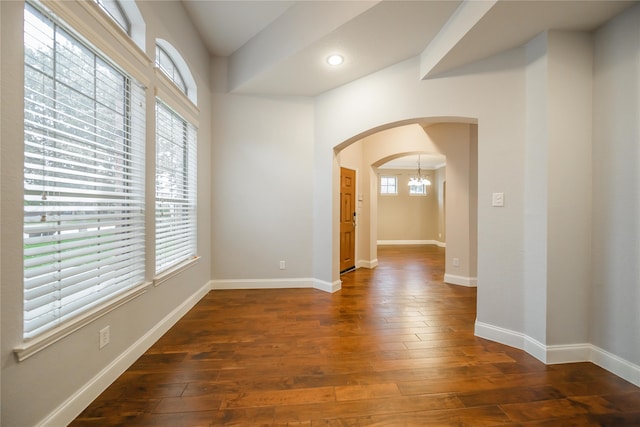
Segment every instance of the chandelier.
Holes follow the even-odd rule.
[[[410,186],[427,186],[431,185],[431,181],[425,176],[422,176],[421,173],[420,154],[418,157],[418,163],[417,176],[414,176],[410,177],[408,184]]]

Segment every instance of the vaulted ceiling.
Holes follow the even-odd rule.
[[[229,57],[229,90],[238,93],[314,96],[409,58],[420,57],[420,79],[431,78],[472,62],[521,45],[545,30],[570,30],[591,31],[636,2],[609,0],[560,0],[538,1],[514,0],[426,0],[340,1],[322,0],[284,1],[252,1],[182,0],[194,24],[212,55]],[[334,53],[342,55],[346,61],[340,66],[328,66],[325,58]]]

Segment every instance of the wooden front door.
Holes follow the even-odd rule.
[[[343,272],[355,268],[355,236],[356,214],[356,174],[354,170],[341,168],[340,175],[340,271]]]

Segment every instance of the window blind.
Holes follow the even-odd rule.
[[[24,100],[24,339],[32,338],[142,283],[145,277],[144,180],[145,97],[144,88],[86,43],[66,29],[51,16],[27,3],[25,7],[24,26],[25,69]]]
[[[196,233],[196,128],[185,120],[158,98],[156,105],[156,274],[195,255],[197,242]]]

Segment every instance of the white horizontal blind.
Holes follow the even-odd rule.
[[[196,235],[196,128],[158,99],[156,103],[156,274],[195,255],[197,242]]]
[[[144,216],[144,177],[145,99],[144,88],[49,16],[27,3],[25,7],[24,36],[25,59],[24,186],[24,339],[32,338],[142,283],[145,277]]]

